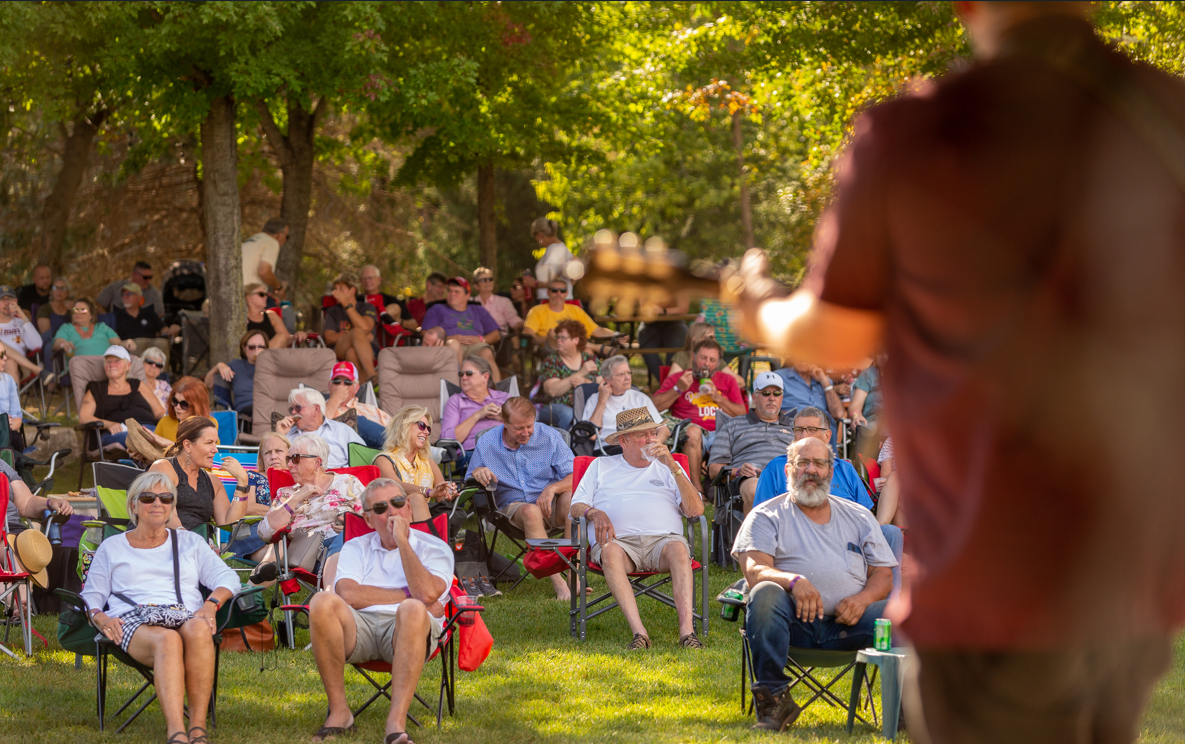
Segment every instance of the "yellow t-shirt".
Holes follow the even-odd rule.
[[[167,414],[159,420],[155,428],[155,433],[160,436],[171,441],[176,441],[177,430],[180,422],[175,418]]]
[[[549,331],[555,328],[560,321],[569,319],[578,321],[584,326],[590,336],[598,327],[588,314],[577,305],[565,304],[561,312],[553,312],[548,304],[542,304],[531,308],[527,315],[524,325],[526,331],[539,336],[546,336]]]

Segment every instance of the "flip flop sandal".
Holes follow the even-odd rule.
[[[177,737],[185,736],[188,742],[188,733],[184,731],[180,731],[175,733],[167,740],[166,744],[185,744]]]
[[[320,742],[328,741],[336,737],[355,732],[355,723],[347,727],[335,727],[323,726],[318,729],[312,736],[319,739]]]
[[[386,744],[414,744],[406,732],[394,732],[386,736],[384,742]]]
[[[208,736],[208,732],[203,727],[195,727],[190,729],[188,735],[190,744],[210,744],[210,740]],[[196,736],[192,733],[195,731],[201,731],[202,733]]]

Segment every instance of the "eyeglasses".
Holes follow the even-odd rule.
[[[340,386],[347,386],[353,384],[353,380],[346,378],[335,378],[331,380],[331,385]]]
[[[828,431],[829,429],[818,427],[793,427],[792,432],[796,435],[813,435],[814,433]]]
[[[763,390],[756,393],[768,398],[769,397],[783,397],[783,390]]]
[[[388,508],[397,509],[401,508],[406,505],[408,499],[404,498],[397,498],[386,501],[378,502],[363,511],[370,511],[377,515],[380,515],[386,512]]]
[[[549,293],[566,293],[567,289],[566,287],[562,288],[550,287],[548,289]]]
[[[260,351],[266,349],[266,345],[248,345],[244,348],[251,351]]]
[[[573,337],[566,335],[558,335],[557,333],[556,338],[557,341],[562,341],[571,340],[574,338]]]
[[[290,405],[288,409],[289,414],[296,414],[300,412],[303,408],[308,406],[300,405]]]
[[[799,458],[794,461],[793,465],[795,469],[802,470],[806,468],[809,464],[814,464],[817,469],[822,470],[829,468],[831,464],[828,459],[821,459]]]
[[[173,495],[163,494],[151,493],[149,494],[142,494],[138,496],[139,503],[147,505],[153,503],[158,500],[165,506],[173,504],[175,498]]]
[[[248,294],[248,296],[255,296],[263,298],[267,298],[267,293],[262,291],[253,292]]]
[[[160,362],[148,360],[143,360],[143,364],[150,366],[153,366],[159,369],[163,370],[164,364]]]
[[[421,432],[426,432],[430,430],[430,425],[422,421],[416,421],[415,423]]]
[[[289,454],[286,458],[287,463],[291,465],[297,465],[301,458],[318,458],[318,455],[304,454]]]
[[[52,287],[52,290],[57,291],[68,291],[68,287],[67,287],[63,285],[56,285]]]
[[[170,402],[175,408],[183,410],[187,410],[191,407],[188,401],[184,399],[179,399],[173,398]]]

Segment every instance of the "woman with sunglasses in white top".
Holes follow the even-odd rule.
[[[430,458],[429,443],[431,429],[428,409],[412,405],[402,409],[392,417],[386,429],[386,436],[383,451],[375,457],[373,464],[377,466],[381,477],[398,481],[408,495],[412,508],[412,515],[415,522],[430,519],[429,501],[451,500],[455,494],[455,486],[445,479],[437,464]]]

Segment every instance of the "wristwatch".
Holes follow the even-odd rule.
[[[249,483],[242,485],[236,485],[235,490],[244,493],[248,493],[250,489]]]

